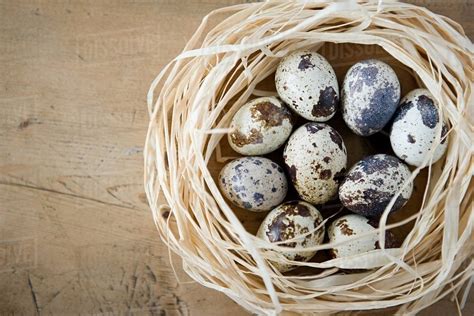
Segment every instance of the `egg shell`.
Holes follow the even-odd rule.
[[[392,68],[384,62],[373,59],[369,59],[357,63],[348,70],[344,79],[341,91],[341,103],[343,118],[349,128],[355,133],[362,136],[368,136],[380,131],[390,120],[397,108],[400,96],[400,84],[396,74]]]
[[[294,52],[283,58],[277,68],[275,76],[276,89],[282,100],[288,104],[291,109],[304,118],[311,121],[325,122],[334,116],[339,102],[339,88],[335,72],[332,67],[326,59],[318,53],[307,50],[301,50]]]
[[[347,152],[342,138],[336,130],[327,124],[310,122],[297,129],[291,136],[285,148],[283,157],[292,182],[300,197],[304,200],[313,204],[321,204],[327,202],[337,194],[338,187],[343,178],[346,171],[347,159]]]
[[[434,163],[440,159],[446,151],[448,143],[444,137],[448,130],[447,124],[441,122],[439,112],[439,106],[430,92],[426,89],[415,89],[410,92],[402,99],[401,104],[395,115],[390,134],[390,139],[393,150],[398,157],[411,165],[418,167],[422,165],[426,156],[430,151],[439,134],[441,141],[434,151],[433,157],[430,163]]]
[[[243,155],[263,155],[271,152],[283,145],[290,135],[293,127],[293,119],[292,114],[288,108],[278,99],[274,97],[262,97],[251,101],[243,105],[235,114],[230,125],[232,132],[228,134],[228,140],[231,147],[237,152]]]
[[[367,217],[379,217],[395,195],[403,186],[406,181],[410,178],[411,173],[408,167],[396,157],[384,154],[376,154],[378,155],[369,156],[359,161],[350,169],[339,188],[339,197],[341,202],[345,207],[354,212]],[[411,181],[401,192],[394,204],[391,210],[392,212],[398,210],[407,202],[411,195],[413,188],[413,184]]]
[[[375,229],[374,225],[370,221],[370,220],[360,215],[354,214],[350,214],[334,220],[328,228],[328,232],[329,242],[331,243],[347,241],[347,242],[337,246],[330,250],[331,258],[340,258],[359,254],[373,250],[380,249],[379,244],[379,234],[375,233],[361,238],[357,240],[349,240],[359,235],[367,234]],[[386,230],[385,241],[385,248],[395,248],[400,246],[400,244],[396,239],[392,232]]]
[[[400,241],[395,235],[392,231],[386,230],[385,233],[385,248],[397,248],[401,247],[401,243]],[[368,223],[375,228],[379,228],[379,219],[377,219],[371,218],[373,219],[369,219]],[[376,243],[376,249],[380,249],[380,245],[378,241]]]
[[[272,210],[263,221],[257,233],[258,237],[273,243],[294,239],[295,241],[279,244],[283,247],[298,248],[313,247],[322,243],[324,238],[325,231],[324,224],[322,226],[323,218],[318,210],[310,204],[302,201],[291,201],[283,204]],[[282,251],[280,253],[290,260],[297,261],[309,261],[316,253],[316,251],[306,251]],[[273,262],[273,264],[279,271],[284,272],[292,269],[294,266],[283,263]],[[308,233],[318,228],[314,233],[308,234]],[[306,236],[297,236],[307,234]]]
[[[219,185],[222,193],[236,206],[247,209],[251,211],[267,211],[273,208],[284,200],[288,189],[287,182],[283,169],[278,165],[267,158],[259,157],[242,157],[227,163],[221,171],[219,177]]]

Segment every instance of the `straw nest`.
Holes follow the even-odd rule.
[[[372,1],[269,1],[262,3],[243,4],[217,10],[206,16],[182,53],[166,66],[153,82],[147,98],[150,121],[145,148],[145,188],[160,236],[170,249],[181,257],[186,273],[202,285],[221,291],[248,310],[259,314],[333,312],[391,308],[403,313],[420,311],[450,293],[460,307],[466,300],[474,265],[472,261],[474,216],[472,211],[473,185],[472,139],[473,133],[472,64],[473,46],[459,25],[448,18],[437,15],[424,8],[398,2]],[[428,88],[442,106],[442,116],[450,122],[449,145],[445,158],[430,167],[413,169],[413,178],[423,178],[415,206],[392,219],[386,211],[380,220],[379,231],[401,229],[404,240],[401,248],[377,250],[345,259],[319,260],[299,264],[303,267],[290,274],[282,274],[274,270],[268,260],[285,260],[269,250],[281,247],[255,238],[254,227],[262,218],[251,220],[252,215],[243,215],[228,204],[216,185],[215,178],[223,162],[231,158],[224,139],[232,116],[250,97],[276,94],[273,87],[265,89],[265,80],[270,81],[281,57],[296,49],[304,48],[321,49],[329,43],[340,45],[375,45],[408,72],[416,84]],[[327,243],[313,248],[321,250],[331,248]],[[385,234],[380,234],[380,245]]]

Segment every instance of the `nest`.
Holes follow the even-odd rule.
[[[473,46],[459,25],[448,18],[437,15],[424,8],[399,2],[353,1],[340,2],[322,1],[269,1],[262,3],[243,4],[217,10],[206,16],[182,53],[166,66],[153,82],[147,98],[150,121],[145,148],[145,188],[157,228],[163,241],[181,258],[186,273],[202,285],[221,291],[248,310],[259,314],[324,312],[331,313],[345,311],[393,308],[402,313],[417,312],[449,294],[462,306],[469,291],[469,282],[473,274],[473,184],[472,141],[473,129],[472,68]],[[235,157],[225,140],[231,117],[246,101],[257,96],[274,95],[273,75],[281,57],[295,50],[303,48],[317,50],[327,57],[336,69],[339,79],[355,60],[374,57],[386,60],[397,70],[406,94],[407,88],[426,87],[439,102],[443,119],[449,121],[449,147],[443,159],[430,167],[412,169],[416,193],[409,204],[392,216],[386,211],[380,219],[378,233],[390,229],[405,240],[400,248],[378,250],[344,259],[329,259],[320,256],[309,262],[297,263],[300,267],[293,272],[282,274],[272,268],[271,260],[285,260],[269,250],[281,247],[256,238],[254,234],[264,215],[250,214],[229,205],[219,190],[215,180],[223,162]],[[350,147],[359,148],[356,138],[345,140],[351,157]],[[323,253],[332,246],[324,244],[314,248]],[[325,217],[334,215],[338,210],[325,210]],[[380,244],[384,244],[384,233],[380,233]]]

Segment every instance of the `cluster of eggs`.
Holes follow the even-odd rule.
[[[448,126],[440,121],[438,105],[427,89],[417,89],[410,92],[400,101],[400,83],[394,70],[384,62],[372,59],[359,62],[349,68],[340,90],[334,69],[324,57],[313,51],[296,51],[282,59],[276,71],[275,80],[278,97],[264,97],[255,99],[242,106],[235,114],[230,125],[231,131],[228,135],[229,144],[237,152],[245,156],[226,163],[219,176],[220,190],[234,205],[255,212],[270,211],[261,224],[256,236],[285,247],[302,249],[280,253],[290,261],[308,261],[317,252],[305,249],[322,243],[326,232],[323,217],[314,205],[321,205],[338,197],[343,206],[354,213],[335,219],[328,228],[329,241],[339,244],[331,250],[332,257],[345,257],[377,249],[379,237],[375,234],[367,233],[374,229],[376,222],[395,196],[390,212],[400,209],[410,198],[413,187],[410,170],[404,162],[414,166],[423,166],[426,155],[438,141],[431,163],[442,157],[447,145],[444,138]],[[379,154],[366,157],[356,163],[347,171],[347,152],[343,139],[337,131],[325,122],[334,116],[339,105],[345,122],[356,135],[367,136],[379,132],[392,120],[390,140],[395,156]],[[286,171],[276,163],[262,156],[274,151],[285,144],[283,155]],[[287,173],[301,200],[284,202],[288,189]],[[293,132],[296,114],[308,121]],[[295,267],[290,264],[275,263],[275,267],[283,272]],[[393,247],[396,243],[392,235],[387,234],[385,247]],[[353,235],[367,235],[354,240]]]

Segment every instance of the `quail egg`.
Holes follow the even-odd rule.
[[[276,89],[280,97],[284,101],[298,114],[308,120],[322,122],[326,121],[333,117],[339,102],[339,89],[336,75],[332,67],[326,59],[318,53],[307,50],[300,50],[292,53],[285,57],[278,66],[275,76]]]
[[[325,231],[324,224],[322,226],[323,218],[318,210],[310,204],[302,201],[292,201],[280,205],[269,213],[263,221],[257,233],[258,237],[273,243],[294,240],[290,242],[279,244],[283,247],[296,248],[312,247],[322,243]],[[308,261],[315,255],[316,251],[303,251],[290,251],[280,253],[288,259],[294,261]],[[294,266],[284,263],[272,262],[279,271],[284,272],[292,269]]]
[[[309,122],[297,129],[291,136],[285,148],[283,157],[289,173],[291,180],[299,195],[302,199],[313,204],[321,204],[327,202],[337,194],[338,187],[344,176],[346,170],[347,158],[347,152],[342,138],[336,130],[327,124],[321,123]]]
[[[259,157],[242,157],[227,163],[221,171],[219,177],[219,185],[222,192],[234,205],[252,211],[266,211],[270,210],[283,201],[287,192],[287,181],[283,169],[278,165],[267,158]]]
[[[413,187],[412,181],[402,188],[409,179],[411,175],[409,168],[397,158],[386,154],[376,154],[378,155],[369,156],[359,161],[350,169],[339,188],[339,197],[341,202],[345,207],[354,212],[369,217],[379,217],[385,209],[397,192],[402,189],[391,210],[395,211],[399,209],[407,202],[411,195]]]
[[[244,155],[263,155],[272,152],[281,146],[287,139],[291,133],[293,126],[293,121],[292,114],[284,104],[278,99],[274,97],[262,97],[251,101],[242,106],[236,113],[233,118],[230,127],[233,131],[228,134],[228,140],[231,147],[237,152]]]
[[[349,240],[354,238],[358,235],[368,234],[375,229],[375,226],[366,218],[360,215],[354,214],[350,214],[339,218],[332,222],[328,229],[329,242],[332,243],[347,241],[347,242],[339,245],[330,250],[331,257],[338,258],[350,256],[359,254],[380,248],[379,245],[379,237],[378,233],[371,234],[356,240]],[[390,231],[386,231],[385,240],[385,248],[395,248],[400,246],[394,235]]]
[[[341,93],[342,102],[341,102],[343,118],[349,128],[355,133],[362,136],[368,136],[380,131],[389,121],[396,110],[400,96],[400,84],[396,74],[392,68],[384,62],[373,59],[363,61],[359,62],[352,66],[348,71],[343,82]]]
[[[415,89],[410,92],[402,99],[401,104],[394,117],[394,121],[391,129],[390,138],[391,144],[394,151],[397,156],[409,164],[418,167],[422,165],[425,157],[436,140],[437,135],[441,136],[441,143],[435,148],[433,157],[431,163],[438,161],[444,154],[448,145],[445,138],[448,129],[446,123],[442,123],[439,117],[439,106],[430,92],[425,89]]]

